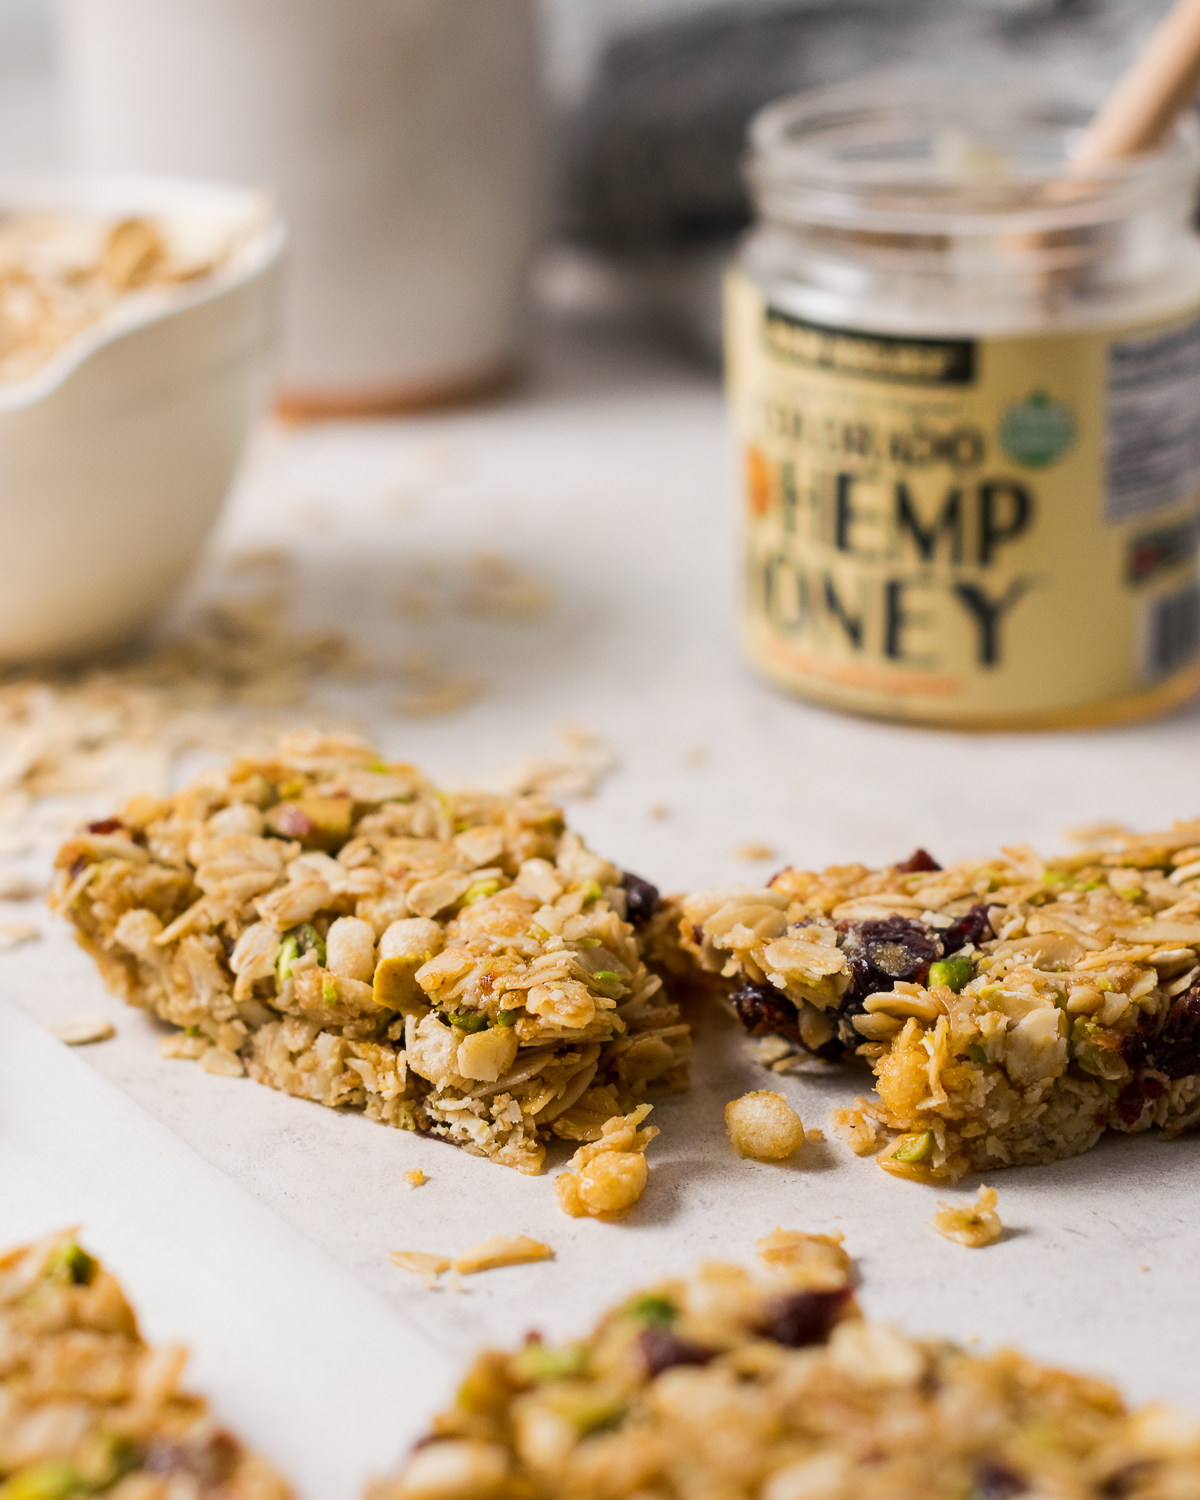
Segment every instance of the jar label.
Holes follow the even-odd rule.
[[[845,707],[897,717],[968,724],[1036,719],[1152,693],[1191,668],[1200,647],[1200,321],[1195,306],[1151,325],[972,339],[912,337],[824,326],[770,305],[746,274],[733,272],[727,288],[728,380],[744,475],[744,640],[753,663],[788,687]]]

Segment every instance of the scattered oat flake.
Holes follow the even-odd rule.
[[[931,1222],[934,1229],[942,1236],[970,1248],[979,1248],[992,1244],[1001,1236],[1002,1224],[996,1209],[997,1193],[992,1187],[980,1186],[974,1205],[962,1199],[955,1205],[941,1203]]]
[[[1128,825],[1110,821],[1075,826],[1064,829],[1064,836],[1072,842],[1085,845],[1098,844],[1129,834]]]
[[[408,1186],[414,1188],[424,1185],[427,1180],[422,1168],[418,1167],[407,1171],[403,1174],[403,1179]]]
[[[599,735],[584,726],[568,724],[559,727],[557,734],[559,753],[547,758],[531,758],[521,763],[500,784],[498,789],[511,795],[534,795],[557,801],[574,798],[587,799],[595,796],[603,783],[619,766],[618,757]]]
[[[51,1023],[48,1029],[56,1038],[70,1046],[85,1045],[109,1039],[115,1035],[115,1028],[107,1019],[94,1015],[83,1014]]]
[[[671,808],[665,804],[657,803],[651,805],[648,811],[648,816],[653,820],[665,820],[669,818],[671,814]]]
[[[764,1067],[771,1067],[781,1062],[788,1062],[796,1054],[792,1044],[777,1035],[767,1037],[746,1039],[745,1046],[747,1052],[755,1062]]]
[[[446,678],[427,687],[398,695],[393,705],[396,712],[407,717],[433,717],[454,713],[479,698],[486,689],[486,681],[475,678]]]
[[[831,1288],[844,1285],[849,1275],[850,1258],[842,1247],[844,1237],[839,1231],[829,1235],[813,1234],[797,1230],[787,1230],[777,1227],[771,1234],[757,1241],[756,1250],[761,1261],[772,1269],[788,1273],[790,1277],[812,1288],[822,1287]]]
[[[424,1252],[410,1251],[389,1251],[389,1259],[394,1265],[423,1279],[433,1279],[451,1268],[452,1262],[449,1257]]]
[[[747,842],[738,846],[734,852],[736,857],[750,861],[768,860],[777,857],[777,851],[773,846],[758,842]]]
[[[463,1275],[469,1275],[490,1269],[539,1261],[553,1258],[554,1252],[549,1245],[521,1235],[500,1235],[484,1240],[453,1261],[451,1269]]]
[[[0,949],[11,948],[23,943],[39,939],[41,935],[39,928],[27,923],[0,923]]]

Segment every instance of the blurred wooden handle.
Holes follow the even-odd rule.
[[[1200,0],[1176,0],[1094,119],[1077,161],[1099,162],[1146,153],[1157,146],[1177,116],[1192,99],[1200,85]]]

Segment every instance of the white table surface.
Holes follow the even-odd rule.
[[[723,1016],[702,1021],[694,1091],[659,1105],[646,1198],[621,1226],[567,1220],[554,1205],[551,1176],[528,1179],[442,1146],[158,1057],[154,1024],[111,999],[60,923],[34,910],[46,938],[0,956],[0,1240],[80,1221],[89,1243],[121,1272],[152,1336],[185,1338],[193,1347],[195,1377],[227,1418],[280,1462],[308,1500],[347,1500],[415,1436],[472,1348],[540,1326],[553,1336],[581,1330],[615,1295],[702,1256],[752,1260],[754,1240],[775,1226],[843,1230],[860,1266],[867,1310],[920,1332],[1020,1344],[1035,1355],[1117,1377],[1136,1399],[1169,1395],[1200,1412],[1200,1375],[1192,1334],[1199,1316],[1200,1140],[1113,1139],[1077,1162],[995,1175],[1006,1236],[979,1253],[943,1241],[927,1226],[939,1191],[895,1181],[830,1137],[783,1167],[738,1161],[723,1137],[722,1105],[750,1087],[780,1086],[813,1127],[866,1080],[820,1066],[772,1085]],[[1061,848],[1064,828],[1110,818],[1147,828],[1199,812],[1196,706],[1148,726],[1048,736],[974,736],[883,726],[791,702],[748,676],[733,645],[733,461],[717,382],[651,350],[594,333],[556,340],[525,392],[484,409],[398,421],[266,433],[223,525],[218,550],[270,543],[298,556],[298,617],[349,630],[386,669],[416,650],[489,684],[484,697],[452,717],[402,720],[388,711],[396,686],[386,671],[320,694],[365,721],[389,756],[405,755],[447,781],[492,777],[508,763],[550,749],[558,725],[575,722],[601,734],[621,760],[594,800],[572,803],[569,816],[600,852],[669,889],[766,877],[775,866],[737,857],[745,842],[770,844],[789,862],[896,861],[921,843],[944,861],[1020,841]],[[445,607],[416,622],[395,612],[396,594],[435,565],[447,600],[458,592],[476,554],[501,552],[553,587],[555,603],[544,621],[506,624]],[[473,1277],[462,1293],[427,1291],[386,1262],[392,1247],[454,1253],[496,1232],[525,1232],[554,1245],[556,1261]],[[87,1011],[111,1016],[117,1038],[70,1053],[29,1024]],[[431,1180],[411,1191],[400,1173],[417,1164]],[[28,904],[0,907],[0,917],[29,919]],[[318,1396],[334,1391],[334,1411],[322,1423]]]

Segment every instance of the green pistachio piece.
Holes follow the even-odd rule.
[[[935,1138],[932,1131],[903,1135],[892,1155],[892,1159],[905,1164],[916,1164],[924,1162],[932,1156],[935,1144]]]
[[[966,957],[953,957],[932,963],[929,970],[928,988],[945,987],[956,993],[962,990],[973,976],[974,967],[971,959]]]
[[[74,1240],[69,1240],[57,1247],[48,1258],[43,1269],[43,1279],[63,1284],[90,1285],[99,1270],[98,1262],[84,1251]]]
[[[0,1500],[69,1500],[73,1497],[87,1494],[93,1488],[76,1467],[70,1464],[56,1461],[47,1461],[28,1466],[14,1474],[0,1486]]]
[[[514,1371],[521,1380],[531,1383],[540,1383],[582,1375],[586,1368],[588,1357],[586,1346],[579,1344],[570,1344],[557,1348],[553,1348],[534,1342],[526,1345],[511,1358]]]
[[[518,1015],[518,1011],[514,1009],[502,1009],[497,1014],[495,1018],[496,1024],[502,1027],[510,1027],[514,1025]]]
[[[447,1012],[447,1018],[452,1026],[468,1034],[478,1032],[487,1028],[488,1022],[486,1017],[477,1013],[469,1012]]]
[[[647,1324],[664,1327],[672,1326],[677,1320],[679,1315],[677,1307],[669,1298],[653,1293],[649,1293],[633,1298],[624,1308],[625,1314]]]

